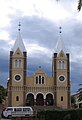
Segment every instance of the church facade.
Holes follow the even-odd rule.
[[[29,106],[27,105],[34,106],[40,106],[47,105],[51,106],[53,105],[56,107],[64,108],[65,109],[70,108],[70,66],[69,53],[67,53],[63,50],[62,46],[60,49],[58,53],[57,52],[53,53],[52,60],[52,76],[50,77],[47,76],[45,72],[40,68],[36,71],[35,72],[33,76],[27,76],[26,71],[27,73],[27,62],[28,64],[27,57],[27,52],[24,45],[23,41],[20,34],[20,30],[19,28],[18,35],[18,36],[11,51],[10,52],[10,68],[9,73],[8,90],[8,106]]]

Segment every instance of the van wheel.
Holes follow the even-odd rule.
[[[2,111],[1,116],[3,118],[4,118],[3,113]]]
[[[10,114],[8,117],[9,119],[13,117],[11,116]]]

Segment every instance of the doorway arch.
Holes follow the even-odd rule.
[[[52,106],[53,104],[53,95],[50,93],[49,92],[46,96],[46,105]]]
[[[26,101],[26,105],[30,106],[34,106],[34,95],[32,93],[28,93],[30,94],[27,94]]]
[[[44,97],[42,93],[38,93],[36,97],[36,105],[39,106],[43,106],[44,104]]]

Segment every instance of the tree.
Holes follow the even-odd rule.
[[[71,107],[73,108],[77,108],[76,101],[75,97],[73,96],[71,96]]]
[[[82,0],[79,0],[78,3],[77,8],[80,12],[82,5]],[[57,0],[55,1],[59,1],[61,0]]]
[[[72,120],[71,117],[71,115],[70,114],[66,114],[63,119],[64,120]]]
[[[2,86],[0,84],[0,102],[1,104],[4,98],[5,100],[6,93],[6,89]]]
[[[82,0],[79,0],[78,5],[78,9],[80,12],[82,5]]]
[[[75,102],[75,97],[73,96],[71,96],[71,104],[75,104],[76,100]]]
[[[78,101],[82,101],[82,88],[79,88],[77,92],[79,93],[78,97]],[[80,83],[80,85],[81,85],[81,84]]]

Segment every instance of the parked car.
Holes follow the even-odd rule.
[[[33,116],[33,109],[29,106],[23,106],[25,107],[21,106],[19,107],[8,107],[2,111],[2,117],[5,118],[11,118],[15,116],[15,117],[18,116]]]

